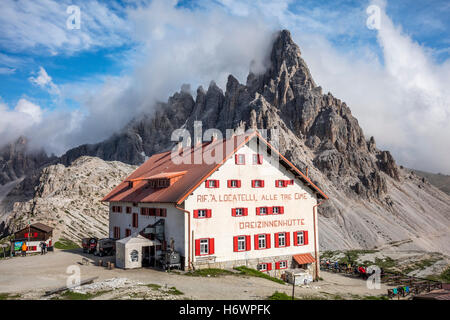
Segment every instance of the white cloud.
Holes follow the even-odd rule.
[[[116,46],[124,44],[128,39],[129,26],[126,20],[118,16],[113,8],[108,6],[108,2],[90,1],[75,1],[64,0],[60,1],[50,0],[36,0],[32,1],[22,0],[2,0],[2,6],[0,18],[0,29],[2,33],[0,40],[0,47],[6,48],[12,52],[19,52],[25,50],[32,52],[46,52],[51,54],[70,53],[91,48]],[[70,15],[66,11],[67,7],[74,4],[80,6],[81,18],[80,29],[69,30],[66,26],[66,22]]]
[[[30,129],[34,127],[42,124],[43,116],[43,110],[37,105],[23,98],[21,98],[12,110],[4,103],[0,101],[0,146],[7,142],[12,141],[23,135],[30,136]]]
[[[46,90],[51,94],[55,95],[59,95],[60,91],[57,85],[53,83],[52,79],[48,74],[45,69],[41,66],[39,69],[38,76],[36,77],[29,77],[29,81],[34,84]]]

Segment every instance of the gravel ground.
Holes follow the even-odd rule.
[[[148,268],[128,270],[116,269],[110,270],[97,266],[95,262],[97,258],[92,255],[84,255],[80,250],[68,251],[58,250],[43,256],[39,255],[35,256],[17,257],[5,260],[0,260],[0,293],[9,293],[17,298],[26,299],[46,299],[52,297],[42,297],[45,291],[64,286],[68,278],[74,271],[67,273],[68,266],[78,266],[82,280],[93,277],[99,277],[92,283],[73,290],[84,293],[104,292],[92,299],[199,299],[208,300],[265,299],[276,291],[284,292],[290,295],[292,291],[292,286],[287,284],[279,284],[272,281],[260,278],[234,275],[215,277],[198,277],[188,276],[175,272],[165,272]],[[321,272],[322,281],[315,282],[308,286],[296,287],[295,291],[297,297],[306,299],[317,298],[337,299],[342,298],[349,299],[386,294],[387,286],[382,284],[380,289],[368,289],[365,281],[333,273]],[[91,262],[87,265],[81,264],[84,256]],[[183,293],[173,294],[173,287]]]

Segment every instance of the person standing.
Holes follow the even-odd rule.
[[[43,243],[43,251],[44,253],[42,254],[46,254],[47,252],[47,245],[45,241]]]
[[[27,248],[28,250],[26,243],[27,242],[23,242],[21,249],[22,249],[22,256],[26,256]]]

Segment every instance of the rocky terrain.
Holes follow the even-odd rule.
[[[450,195],[450,176],[448,175],[442,174],[440,173],[436,174],[428,172],[417,170],[411,169],[414,173],[421,177],[425,178],[427,180],[432,184],[441,190],[449,195]]]
[[[249,74],[245,85],[230,75],[224,91],[212,82],[206,90],[202,87],[198,87],[195,99],[189,91],[184,89],[170,97],[167,102],[159,103],[153,113],[139,116],[128,124],[124,129],[105,141],[90,145],[82,145],[69,151],[57,160],[67,166],[77,162],[79,157],[87,155],[136,165],[142,163],[146,156],[169,148],[174,144],[170,140],[172,131],[182,127],[192,131],[194,121],[202,121],[204,130],[215,127],[225,133],[226,129],[246,129],[250,128],[279,129],[279,151],[303,171],[307,168],[309,176],[331,198],[319,207],[320,246],[322,250],[332,249],[371,248],[394,242],[402,243],[402,248],[450,252],[450,197],[411,171],[398,166],[389,151],[379,150],[373,137],[366,137],[349,107],[330,93],[323,93],[322,88],[315,83],[298,47],[293,41],[288,31],[284,30],[274,37],[273,47],[268,57],[271,66],[262,74]],[[15,209],[16,221],[33,207],[24,205],[23,209]],[[9,199],[28,183],[23,180],[8,197]],[[32,196],[35,202],[46,201],[37,191]],[[83,193],[83,197],[89,197],[88,193]],[[84,207],[87,213],[90,208]],[[15,229],[8,225],[9,230]]]
[[[54,227],[54,237],[57,239],[61,237],[78,241],[82,238],[90,235],[100,237],[108,237],[108,206],[100,201],[109,191],[133,171],[137,167],[119,162],[106,162],[96,157],[81,157],[67,167],[61,164],[51,165],[25,179],[14,188],[2,203],[2,210],[9,213],[6,222],[7,228],[4,233],[23,227],[29,219],[32,222],[42,222]]]

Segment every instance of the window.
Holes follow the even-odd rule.
[[[127,206],[126,209],[126,213],[129,214],[132,212],[132,208]]]
[[[233,251],[236,252],[245,251],[249,251],[251,246],[250,241],[250,236],[246,235],[242,235],[244,236],[237,236],[233,237]]]
[[[167,217],[167,209],[165,208],[161,208],[160,211],[160,216],[163,217]]]
[[[270,207],[257,207],[256,210],[256,215],[263,215],[272,214],[271,209]]]
[[[231,188],[240,188],[241,186],[241,181],[239,180],[228,180],[228,187]]]
[[[308,243],[308,231],[299,231],[294,233],[294,245],[299,246],[303,245],[307,245]]]
[[[276,269],[287,269],[287,260],[282,260],[284,261],[280,261],[276,262]]]
[[[238,217],[241,216],[247,216],[248,214],[248,209],[246,208],[233,208],[232,211],[232,216]]]
[[[274,206],[276,207],[272,207],[272,214],[283,214],[284,212],[284,207],[280,206]]]
[[[275,187],[281,188],[283,187],[287,187],[289,185],[293,185],[293,180],[275,180]]]
[[[123,212],[122,211],[122,207],[120,206],[112,206],[112,212],[119,213]]]
[[[211,216],[211,209],[198,209],[193,211],[193,217],[196,218],[210,218]]]
[[[205,184],[206,188],[218,188],[219,186],[219,180],[206,180]]]
[[[245,163],[245,155],[243,154],[236,154],[235,157],[235,164],[240,165],[244,165]]]
[[[262,249],[268,249],[271,247],[270,242],[270,234],[258,234],[254,236],[255,245],[255,249],[257,250]]]
[[[272,264],[270,263],[260,263],[259,265],[258,263],[257,269],[262,272],[269,271],[272,269]]]
[[[116,239],[120,239],[120,227],[114,227],[114,238]]]
[[[207,255],[215,254],[214,253],[214,238],[202,238],[204,239],[199,239],[195,240],[195,252],[196,256]]]
[[[260,188],[264,187],[264,180],[252,180],[252,187],[255,188]]]
[[[209,239],[204,239],[200,240],[200,254],[208,254],[209,252]]]
[[[278,244],[280,247],[284,247],[286,244],[286,237],[285,233],[279,233],[278,236]]]
[[[281,247],[286,247],[290,246],[290,236],[289,232],[281,232],[279,233],[275,233],[275,246],[276,248]]]
[[[262,264],[258,264],[258,270],[261,271],[267,271],[267,264],[263,263]]]
[[[263,155],[259,154],[253,154],[253,162],[254,166],[256,164],[262,164],[263,160]]]
[[[137,213],[133,213],[132,218],[132,226],[135,228],[139,227],[138,226],[138,215]]]
[[[258,240],[258,248],[266,248],[266,236],[264,235],[259,235]]]
[[[126,229],[125,232],[125,237],[127,237],[131,235],[131,230],[130,229]]]

